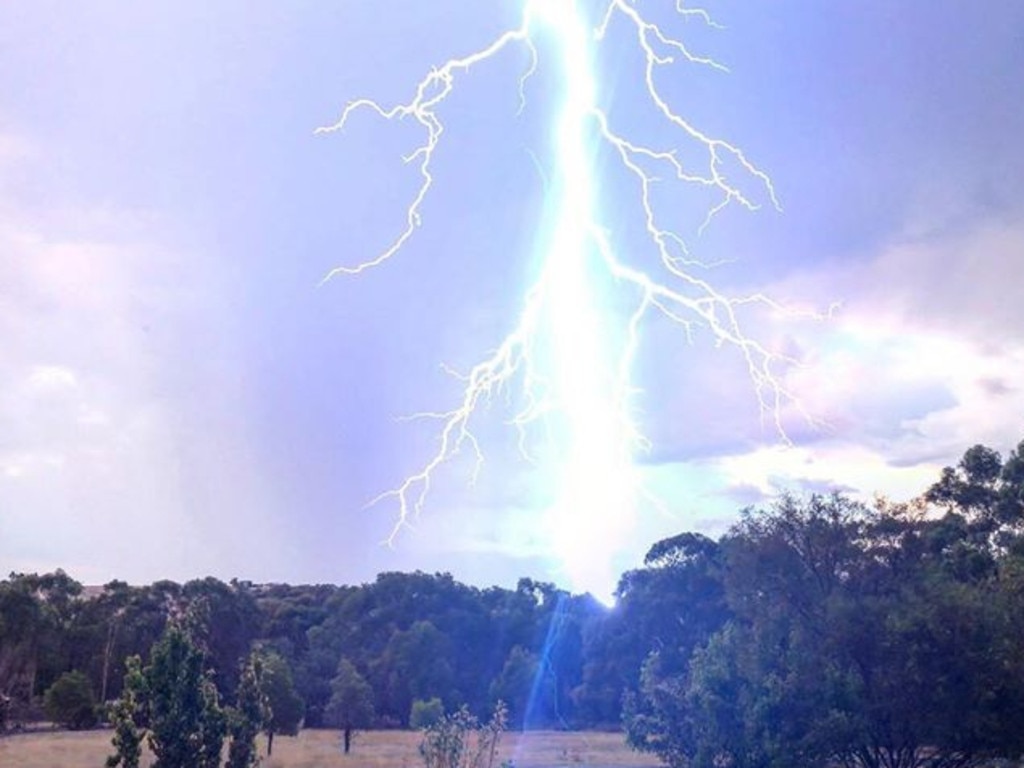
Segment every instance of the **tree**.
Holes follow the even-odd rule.
[[[408,629],[393,632],[381,655],[372,663],[371,672],[377,694],[383,701],[384,712],[404,721],[408,716],[414,699],[425,699],[436,695],[443,698],[451,691],[454,677],[452,667],[448,660],[451,655],[451,642],[431,621],[415,621]]]
[[[182,588],[182,596],[192,611],[200,615],[201,619],[194,630],[194,640],[203,648],[207,663],[216,673],[215,680],[221,697],[226,698],[234,694],[238,687],[240,671],[239,661],[246,657],[258,630],[259,618],[256,602],[246,583],[235,581],[228,584],[212,577],[186,582]]]
[[[332,694],[327,707],[327,716],[329,721],[343,731],[343,752],[349,754],[353,732],[357,729],[369,726],[374,715],[373,694],[371,687],[348,659],[342,658],[338,665],[336,674],[331,683]]]
[[[726,593],[734,617],[705,644],[696,648],[685,665],[663,664],[662,653],[651,654],[644,666],[640,700],[629,722],[631,742],[662,757],[669,765],[690,768],[842,765],[851,768],[968,768],[998,757],[1015,757],[1024,747],[1019,725],[1024,706],[1024,661],[1018,647],[1019,622],[1003,582],[987,568],[963,567],[963,547],[974,545],[970,528],[892,510],[873,511],[840,496],[813,496],[803,501],[785,497],[768,510],[749,510],[722,541]]]
[[[218,689],[208,674],[203,679],[201,687],[203,704],[198,768],[219,768],[223,749],[223,745],[228,728],[227,712],[220,706]]]
[[[666,687],[672,696],[692,657],[733,616],[726,602],[723,565],[724,555],[721,544],[699,534],[684,533],[654,543],[645,557],[645,568],[624,574],[618,587],[619,603],[602,633],[590,641],[595,647],[585,676],[583,693],[590,699],[602,702],[606,713],[621,702],[627,705],[622,716],[631,745],[646,750],[649,744],[668,743],[679,737],[677,720],[673,712],[662,713],[661,708],[674,706],[666,701]],[[599,718],[608,722],[608,713]]]
[[[26,708],[34,695],[38,637],[41,633],[43,622],[43,606],[33,587],[24,575],[12,573],[9,578],[0,583],[0,691],[8,697],[7,711],[12,717],[17,718],[17,710]]]
[[[179,624],[171,623],[152,651],[150,664],[145,670],[149,724],[148,745],[156,757],[154,768],[214,768],[219,764],[226,728],[225,716],[220,707],[216,688],[205,671],[203,656],[186,631]]]
[[[262,659],[263,670],[261,686],[267,701],[269,712],[264,724],[264,729],[267,736],[267,755],[272,755],[273,739],[275,734],[294,736],[298,733],[304,714],[304,702],[295,690],[290,668],[284,658],[274,652],[264,652]]]
[[[111,712],[111,718],[114,729],[112,740],[115,753],[107,758],[106,763],[107,768],[139,768],[143,735],[139,722],[142,717],[146,700],[146,682],[141,665],[141,659],[137,656],[131,656],[126,661],[126,670],[120,698],[114,703]]]
[[[524,727],[531,697],[535,689],[545,685],[549,681],[537,678],[540,667],[537,656],[519,645],[512,648],[499,676],[492,681],[490,688],[490,698],[496,703],[500,701],[508,702],[507,716],[513,723]],[[549,695],[543,697],[550,702],[550,691],[543,691]]]
[[[10,697],[14,717],[26,712],[35,702],[39,692],[47,690],[61,674],[71,668],[67,638],[81,603],[82,586],[59,569],[43,575],[13,573],[0,584],[0,692]]]
[[[227,764],[227,768],[252,768],[259,763],[255,737],[264,729],[269,718],[269,711],[266,696],[263,690],[263,663],[258,654],[252,653],[245,662],[239,680],[236,705],[229,714],[229,727],[231,739]]]
[[[75,670],[61,675],[46,692],[44,700],[45,709],[51,720],[69,729],[76,730],[91,728],[97,724],[96,705],[92,687],[88,679],[82,672]]]
[[[1019,529],[1024,519],[1024,441],[1022,441],[1004,463],[998,452],[980,444],[969,448],[955,467],[945,467],[938,482],[932,485],[924,494],[925,500],[962,515],[969,520],[976,531],[983,534],[993,534],[999,527]]]

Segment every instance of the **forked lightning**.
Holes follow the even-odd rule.
[[[739,309],[756,302],[772,311],[789,312],[764,295],[728,296],[710,284],[691,252],[690,241],[653,199],[654,184],[700,185],[712,198],[697,234],[729,205],[757,209],[759,199],[779,207],[772,181],[737,146],[702,132],[678,112],[659,90],[658,75],[678,60],[722,70],[720,63],[692,52],[683,41],[628,0],[527,0],[518,27],[503,33],[483,48],[428,72],[407,102],[390,106],[366,98],[349,103],[336,123],[317,129],[320,134],[340,131],[359,113],[370,111],[387,120],[412,119],[423,129],[423,141],[406,160],[416,168],[421,181],[406,210],[405,226],[387,249],[356,265],[336,267],[324,279],[361,274],[383,263],[405,248],[422,221],[424,205],[434,185],[434,159],[446,131],[441,111],[462,75],[483,65],[509,47],[522,46],[530,61],[520,80],[520,99],[527,98],[531,76],[542,66],[555,65],[562,83],[561,102],[552,122],[546,230],[540,232],[543,268],[525,296],[516,324],[491,355],[460,377],[464,383],[461,400],[450,410],[423,414],[440,422],[438,450],[402,482],[373,501],[393,499],[399,508],[391,538],[423,508],[436,472],[462,449],[473,451],[478,472],[484,455],[474,433],[474,421],[499,392],[510,393],[521,453],[556,479],[557,489],[547,502],[545,536],[573,588],[607,599],[614,587],[613,554],[619,550],[644,494],[634,460],[648,446],[634,415],[631,370],[645,318],[656,313],[676,324],[689,337],[697,330],[735,348],[746,364],[761,413],[784,435],[781,416],[784,404],[798,404],[782,378],[792,361],[744,332]],[[696,165],[683,161],[676,149],[641,143],[600,104],[601,91],[594,64],[613,25],[623,25],[643,59],[643,77],[637,84],[690,157],[700,157]],[[609,151],[633,183],[654,268],[640,269],[637,259],[618,253],[607,225],[602,222],[595,156]],[[715,25],[705,11],[685,7],[679,0],[670,21]],[[741,171],[758,200],[729,179],[732,171]],[[617,311],[609,311],[608,293],[615,295]]]

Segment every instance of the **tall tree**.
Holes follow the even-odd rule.
[[[269,710],[269,715],[265,721],[264,728],[267,738],[267,756],[272,754],[274,734],[295,736],[302,722],[305,708],[303,701],[295,689],[290,669],[286,660],[276,653],[263,651],[263,660],[262,689],[266,697]]]
[[[546,681],[538,680],[539,664],[537,656],[521,646],[514,646],[510,652],[501,672],[492,682],[490,688],[490,696],[493,702],[504,701],[507,705],[507,717],[514,726],[524,727],[531,697],[535,688]]]
[[[451,642],[430,621],[422,620],[414,623],[406,630],[398,630],[393,633],[381,654],[372,664],[371,673],[377,695],[384,702],[380,714],[387,714],[404,724],[407,720],[413,700],[430,698],[436,696],[450,698],[454,676],[451,662]]]
[[[148,744],[156,758],[153,768],[214,768],[218,765],[226,729],[225,717],[220,707],[216,689],[205,670],[203,655],[186,631],[179,624],[171,623],[160,640],[153,648],[150,665],[145,669],[148,710]]]
[[[332,694],[327,709],[327,715],[330,722],[342,730],[343,740],[343,752],[349,754],[353,734],[356,729],[368,727],[374,715],[373,700],[373,691],[368,683],[348,659],[342,658],[338,665],[336,674],[331,683]]]
[[[44,619],[42,602],[26,576],[12,573],[9,578],[0,583],[0,695],[6,696],[11,717],[16,719],[19,712],[28,706],[34,693],[38,654],[38,639],[43,630]]]
[[[82,585],[59,569],[42,575],[13,573],[0,584],[0,694],[8,695],[16,717],[39,699],[39,694],[49,688],[58,677],[71,668],[68,642],[81,601]]]
[[[598,723],[615,723],[624,700],[630,703],[630,719],[644,711],[644,699],[635,695],[642,686],[641,671],[646,660],[653,654],[658,659],[651,662],[662,676],[683,674],[695,649],[701,647],[731,616],[725,597],[722,550],[720,544],[700,534],[683,533],[654,543],[646,555],[643,568],[628,572],[620,579],[616,609],[601,624],[590,629],[587,639],[587,662],[582,686],[577,694],[581,708]]]
[[[214,678],[221,698],[232,696],[239,686],[240,660],[246,657],[259,629],[260,619],[257,604],[248,584],[235,580],[229,584],[211,577],[188,581],[182,588],[182,597],[188,605],[188,610],[200,618],[193,632],[195,641],[204,650],[207,662],[216,673]]]
[[[1008,528],[1019,534],[1024,518],[1024,441],[1022,441],[1004,463],[1000,454],[993,449],[979,444],[968,449],[956,466],[943,468],[940,479],[923,494],[925,499],[969,520],[973,530],[980,534],[992,534],[999,528]]]
[[[144,719],[147,697],[145,677],[139,656],[131,656],[126,661],[126,671],[120,697],[113,705],[111,717],[114,732],[112,742],[115,752],[105,760],[107,768],[139,768],[141,756],[143,735],[140,720]]]
[[[256,741],[258,735],[264,728],[269,718],[269,709],[263,687],[263,661],[257,653],[251,653],[244,664],[239,681],[236,704],[229,714],[229,729],[231,737],[227,764],[227,768],[252,768],[259,763]]]

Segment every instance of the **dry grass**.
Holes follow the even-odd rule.
[[[324,730],[302,731],[298,738],[276,737],[273,756],[260,764],[265,768],[418,768],[421,764],[418,748],[420,737],[417,732],[377,731],[357,734],[351,755],[341,755],[339,732]],[[621,734],[603,733],[530,732],[505,734],[501,743],[499,761],[512,759],[517,768],[581,768],[588,765],[597,768],[652,768],[659,765],[651,756],[634,753],[626,747]],[[4,768],[100,768],[110,751],[110,731],[34,733],[15,735],[0,739],[0,765]],[[144,758],[143,766],[147,768],[152,762]]]

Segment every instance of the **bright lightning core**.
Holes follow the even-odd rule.
[[[543,34],[548,49],[556,51],[562,98],[551,128],[551,172],[544,213],[549,224],[538,238],[542,264],[538,279],[526,295],[517,323],[492,354],[464,374],[462,399],[450,410],[420,415],[439,421],[439,448],[418,470],[378,498],[395,500],[399,511],[393,535],[424,507],[435,472],[464,448],[475,452],[478,470],[484,458],[472,428],[481,409],[500,393],[518,405],[512,417],[523,456],[556,477],[558,486],[543,533],[573,589],[607,599],[615,587],[614,554],[621,549],[643,495],[634,459],[647,445],[631,412],[631,365],[644,318],[657,312],[689,334],[700,328],[720,343],[732,344],[745,361],[762,411],[781,430],[781,406],[792,399],[779,376],[788,362],[746,334],[737,318],[740,307],[756,303],[783,310],[764,296],[731,297],[719,292],[697,272],[687,242],[651,199],[656,182],[698,185],[716,196],[703,225],[728,206],[758,207],[726,174],[737,168],[759,185],[772,204],[778,205],[770,180],[734,145],[705,135],[674,110],[659,91],[655,73],[679,59],[720,69],[716,62],[691,54],[683,43],[646,18],[631,0],[527,0],[519,28],[504,32],[489,45],[462,58],[451,59],[425,76],[408,102],[388,107],[366,98],[348,104],[338,121],[318,132],[340,131],[356,112],[369,110],[386,119],[412,119],[423,129],[424,142],[406,159],[418,169],[421,182],[406,211],[406,227],[385,251],[358,265],[334,269],[325,280],[339,274],[357,275],[388,260],[404,247],[421,222],[421,209],[433,184],[433,158],[445,130],[439,111],[461,75],[513,45],[526,48],[531,62],[520,83],[521,96],[540,63],[537,42]],[[682,144],[698,148],[701,161],[691,166],[680,159],[673,148],[637,143],[599,105],[594,59],[611,23],[625,22],[644,60],[644,78],[637,84]],[[648,251],[655,255],[657,267],[646,271],[634,265],[639,260],[616,253],[600,214],[597,152],[611,153],[631,179],[642,213]],[[713,24],[704,11],[685,8],[680,0],[675,9],[680,19]],[[609,290],[630,306],[627,313],[607,311]]]

